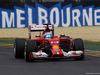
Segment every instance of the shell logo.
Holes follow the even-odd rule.
[[[54,45],[53,48],[59,48],[59,46],[58,45]]]
[[[53,45],[54,51],[59,51],[60,50],[58,45],[54,45],[54,47]]]

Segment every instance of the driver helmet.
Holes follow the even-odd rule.
[[[46,32],[44,35],[45,38],[50,39],[51,39],[52,35],[50,32]]]

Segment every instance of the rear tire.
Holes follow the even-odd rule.
[[[80,50],[84,52],[84,45],[83,40],[79,38],[80,39],[74,39],[73,42],[73,50],[76,51]],[[85,53],[81,54],[81,56],[74,59],[77,60],[84,60],[84,54]]]
[[[25,42],[26,40],[21,38],[17,38],[16,40],[15,38],[14,51],[15,58],[24,58],[24,54],[25,46]]]
[[[25,58],[27,62],[36,60],[34,58],[31,60],[30,61],[29,56],[30,52],[36,52],[37,50],[36,49],[36,45],[35,41],[31,40],[28,40],[27,43],[26,51],[26,55]]]

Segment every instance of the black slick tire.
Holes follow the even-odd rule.
[[[36,45],[35,41],[31,40],[28,40],[27,43],[26,50],[26,54],[25,58],[27,62],[36,60],[33,58],[31,61],[29,58],[29,53],[32,52],[36,52]]]
[[[14,48],[14,52],[15,58],[24,58],[24,54],[25,46],[25,42],[26,40],[21,38],[17,38],[16,40],[15,38]]]
[[[74,39],[73,42],[73,49],[74,51],[79,50],[84,50],[84,46],[83,41],[82,39]]]
[[[74,39],[73,42],[73,50],[76,51],[80,50],[84,51],[84,45],[83,40],[79,38],[80,39]],[[84,60],[84,54],[85,53],[81,54],[81,56],[74,59],[77,60]]]

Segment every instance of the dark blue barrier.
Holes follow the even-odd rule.
[[[99,3],[97,2],[90,2],[92,3],[86,2],[82,2],[76,3],[72,2],[69,2],[65,3],[39,3],[41,4],[37,3],[0,3],[0,28],[26,28],[30,25],[40,25],[46,23],[54,24],[55,27],[70,27],[77,26],[75,27],[86,26],[100,26],[100,10]]]

